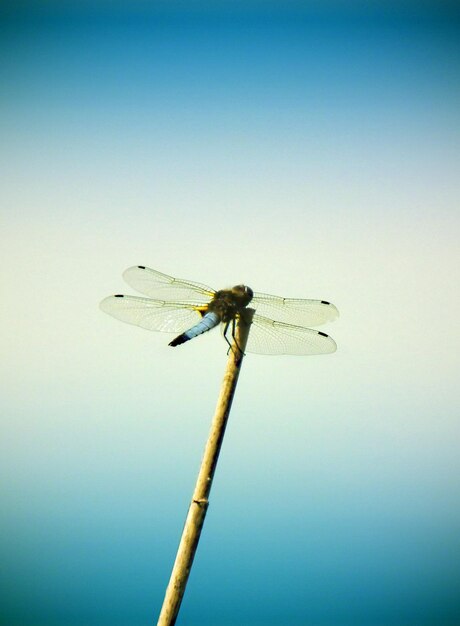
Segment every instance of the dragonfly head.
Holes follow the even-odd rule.
[[[250,287],[243,285],[237,285],[232,288],[232,293],[237,297],[240,302],[242,306],[246,306],[253,298],[253,291]]]

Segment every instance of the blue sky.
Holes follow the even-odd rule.
[[[6,626],[142,626],[156,622],[226,363],[225,344],[216,331],[173,351],[167,345],[170,337],[121,324],[98,311],[99,300],[112,293],[132,293],[120,275],[136,263],[219,288],[243,282],[264,293],[331,300],[340,309],[341,319],[324,329],[339,343],[337,354],[310,358],[246,357],[211,497],[211,503],[178,623],[235,626],[452,626],[460,621],[458,405],[459,338],[458,322],[460,253],[458,247],[460,74],[459,15],[454,3],[237,3],[77,3],[37,5],[27,2],[3,5],[0,15],[1,202],[2,226],[1,269],[5,298],[0,313],[4,334],[1,364],[2,490],[2,623]]]

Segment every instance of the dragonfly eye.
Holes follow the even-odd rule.
[[[240,284],[242,285],[236,285],[233,289],[242,293],[247,294],[252,293],[252,290],[248,287],[246,285]]]

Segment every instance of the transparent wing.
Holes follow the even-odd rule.
[[[337,308],[332,304],[326,301],[318,300],[298,299],[284,298],[267,294],[255,293],[253,298],[249,306],[255,309],[257,313],[263,316],[275,319],[282,322],[303,326],[318,326],[328,322],[334,321],[339,315]]]
[[[116,295],[107,297],[100,303],[100,307],[103,311],[120,320],[150,330],[169,332],[183,332],[198,322],[201,318],[198,307],[191,303],[179,302],[168,302],[160,300],[153,300],[146,298],[131,296]]]
[[[199,283],[187,280],[177,279],[149,268],[142,266],[134,266],[127,269],[123,274],[124,280],[133,288],[139,292],[154,298],[158,298],[164,300],[174,300],[178,301],[191,300],[204,304],[211,300],[215,292],[213,289]]]
[[[272,320],[256,314],[250,329],[246,351],[250,353],[255,353],[269,355],[307,355],[334,353],[337,348],[335,341],[324,333],[311,329]]]

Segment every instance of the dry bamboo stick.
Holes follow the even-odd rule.
[[[250,309],[244,309],[236,324],[235,340],[229,352],[229,356],[215,412],[194,491],[168,586],[165,595],[157,626],[171,626],[175,624],[199,540],[208,506],[208,500],[217,463],[241,367],[254,311]]]

